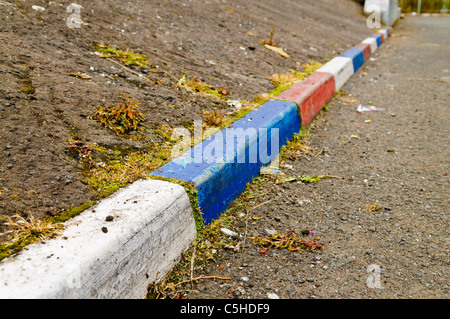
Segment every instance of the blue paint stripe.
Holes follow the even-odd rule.
[[[230,126],[197,145],[181,156],[151,174],[154,175],[177,179],[194,183],[197,187],[199,204],[205,224],[208,224],[226,210],[243,191],[248,183],[258,176],[261,168],[274,160],[278,154],[281,147],[296,134],[300,131],[300,120],[296,104],[288,101],[273,100],[265,103]],[[273,141],[275,149],[271,150]]]
[[[386,31],[388,36],[390,36],[391,35],[389,29],[387,28],[382,29]]]
[[[363,65],[365,61],[364,59],[364,55],[362,50],[358,48],[352,48],[341,55],[341,57],[346,57],[351,58],[353,62],[354,72],[355,72]]]
[[[377,42],[377,45],[378,47],[381,46],[382,42],[381,39],[381,35],[373,34],[375,35],[372,35],[369,37],[376,38]]]

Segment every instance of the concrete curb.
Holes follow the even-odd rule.
[[[189,246],[196,237],[196,228],[190,201],[183,187],[169,182],[154,180],[141,180],[129,185],[66,223],[67,227],[60,236],[42,243],[29,245],[19,255],[8,258],[0,263],[0,298],[56,299],[109,298],[145,298],[149,284],[162,278],[178,262],[181,255]]]
[[[0,298],[75,298],[143,298],[146,294],[148,285],[164,277],[178,261],[181,255],[196,238],[196,227],[189,198],[183,187],[173,183],[156,180],[136,181],[69,221],[61,236],[42,243],[29,245],[19,254],[0,261]],[[340,56],[333,59],[306,79],[283,92],[276,99],[265,103],[232,125],[204,141],[152,174],[194,183],[198,191],[198,199],[204,222],[208,224],[226,210],[260,171],[277,157],[280,149],[303,126],[307,126],[334,95],[392,32],[392,28],[388,27],[379,31]]]

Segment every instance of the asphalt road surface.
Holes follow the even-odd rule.
[[[306,142],[312,152],[302,152],[293,160],[288,160],[282,170],[287,176],[328,175],[344,177],[340,179],[331,178],[308,184],[299,181],[264,185],[267,194],[255,200],[251,215],[258,218],[249,219],[248,214],[239,215],[248,222],[242,250],[226,250],[216,262],[205,267],[195,269],[195,275],[229,276],[231,280],[200,280],[185,296],[192,299],[199,298],[336,298],[449,298],[449,291],[449,174],[450,38],[450,17],[420,17],[404,18],[394,29],[394,33],[350,80],[342,90],[342,94],[330,103],[329,110],[315,120],[310,138]],[[311,252],[292,252],[285,249],[272,249],[269,253],[261,254],[258,246],[252,243],[250,236],[266,236],[267,229],[285,233],[294,230],[308,229],[315,232],[308,239],[319,237],[324,244],[324,249]],[[357,111],[358,104],[383,108],[382,111],[361,113]],[[232,229],[243,234],[243,229]]]

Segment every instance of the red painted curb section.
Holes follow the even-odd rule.
[[[362,50],[363,52],[364,57],[364,61],[367,61],[371,55],[371,48],[369,44],[365,43],[360,43],[356,45],[355,48],[358,48]]]
[[[314,72],[307,78],[295,85],[279,94],[276,98],[295,102],[300,108],[302,126],[307,126],[321,110],[324,104],[325,104],[335,95],[335,83],[334,76],[330,73],[318,72]]]

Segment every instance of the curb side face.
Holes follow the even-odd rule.
[[[330,73],[324,73],[315,71],[309,77],[301,81],[290,88],[284,91],[276,97],[278,98],[294,102],[299,106],[301,115],[301,121],[303,126],[309,125],[314,118],[320,111],[324,105],[335,95],[335,83],[334,76]]]

